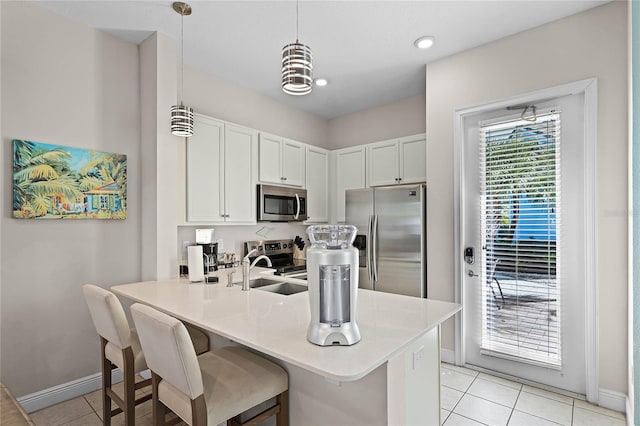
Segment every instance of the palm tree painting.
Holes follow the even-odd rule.
[[[74,219],[125,219],[127,215],[127,155],[13,139],[13,217],[47,219],[57,218]]]

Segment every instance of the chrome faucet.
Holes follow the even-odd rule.
[[[249,285],[249,281],[250,271],[260,260],[265,259],[269,267],[273,266],[270,258],[265,255],[258,256],[251,264],[250,261],[250,256],[259,250],[253,249],[243,258],[242,265],[243,280],[242,289],[243,291],[247,291],[250,289]]]

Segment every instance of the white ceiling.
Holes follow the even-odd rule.
[[[321,1],[301,0],[299,6],[299,40],[311,47],[314,57],[314,77],[326,77],[330,83],[325,87],[315,87],[311,95],[293,96],[282,93],[280,83],[281,50],[284,45],[296,40],[296,4],[293,0],[269,1],[190,1],[194,13],[184,18],[184,63],[198,67],[295,107],[328,119],[424,93],[425,89],[424,65],[429,62],[606,3],[599,0],[435,1]],[[180,40],[180,17],[172,8],[172,1],[108,1],[86,0],[64,1],[41,0],[37,2],[52,10],[137,44],[156,30]],[[433,35],[436,43],[430,50],[417,50],[412,42],[421,35]]]

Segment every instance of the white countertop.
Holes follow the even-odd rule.
[[[287,296],[256,289],[242,291],[240,286],[226,287],[226,278],[222,277],[217,284],[190,283],[184,279],[126,284],[112,287],[112,291],[123,297],[155,307],[185,321],[296,366],[336,381],[351,381],[360,379],[384,363],[427,332],[458,312],[461,308],[459,304],[358,289],[356,318],[362,337],[360,342],[352,346],[338,346],[320,347],[308,342],[305,338],[310,317],[308,291]],[[252,272],[252,279],[270,272],[267,268],[255,268]],[[241,280],[241,272],[234,274],[234,281]]]

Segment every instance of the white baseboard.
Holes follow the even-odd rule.
[[[102,373],[96,373],[91,375],[26,395],[16,398],[17,401],[28,414],[39,410],[83,395],[100,389],[102,385]],[[121,370],[118,368],[112,371],[112,382],[116,383],[123,380],[123,375]]]
[[[626,404],[625,411],[627,426],[634,426],[634,415],[633,410],[631,405],[631,401],[628,395],[627,395],[625,399]]]
[[[605,389],[599,388],[599,396],[598,405],[616,411],[624,413],[626,412],[627,402],[627,395],[622,393]]]
[[[441,348],[441,362],[443,362],[451,364],[455,364],[455,352],[452,350]]]

